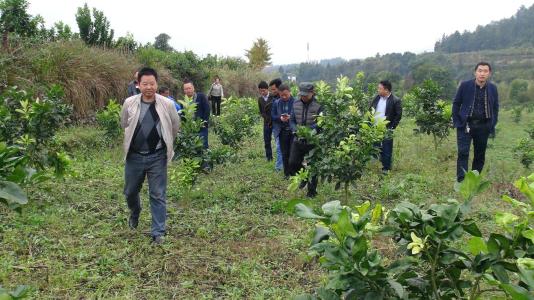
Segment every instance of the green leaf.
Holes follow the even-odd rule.
[[[375,225],[379,223],[382,212],[382,205],[380,204],[376,204],[375,208],[373,209],[371,221]]]
[[[474,221],[472,223],[466,224],[463,225],[463,229],[470,234],[477,237],[481,237],[483,235]]]
[[[526,230],[522,232],[522,236],[526,238],[531,240],[534,244],[534,231],[533,229],[529,229],[527,230]]]
[[[318,225],[316,225],[315,230],[314,236],[312,240],[312,245],[319,243],[323,240],[328,239],[330,235],[330,230],[326,227]]]
[[[500,284],[501,288],[512,297],[513,300],[533,300],[534,298],[532,294],[522,287],[511,284]]]
[[[388,279],[388,282],[390,286],[394,289],[397,295],[400,299],[403,299],[405,295],[404,296],[405,292],[404,287],[399,283],[398,282],[391,279]]]
[[[471,254],[476,255],[480,253],[487,253],[488,251],[487,246],[485,242],[482,238],[477,236],[473,236],[468,242],[467,246]]]
[[[499,264],[495,264],[491,266],[491,268],[494,274],[499,281],[503,283],[508,283],[510,282],[509,277],[506,270],[502,265]]]
[[[519,217],[513,214],[506,212],[497,212],[495,215],[496,223],[501,226],[506,227],[517,221],[519,218]]]
[[[336,201],[332,201],[325,203],[322,207],[323,213],[327,216],[332,216],[338,214],[340,211],[341,213],[342,208],[341,204],[339,200],[334,200]]]
[[[13,204],[13,203],[21,205],[27,203],[27,197],[24,191],[15,183],[8,181],[0,181],[0,199],[4,199],[7,200],[8,204]]]
[[[515,186],[531,201],[531,205],[534,205],[534,191],[529,185],[526,178],[525,177],[521,177],[520,179],[515,182]]]
[[[18,285],[16,289],[12,292],[11,293],[11,297],[12,295],[13,299],[21,299],[25,298],[30,290],[30,286],[26,285]]]
[[[356,207],[360,216],[364,215],[366,213],[370,206],[371,205],[369,201],[367,201],[362,204]]]
[[[351,221],[351,216],[347,209],[343,209],[339,215],[339,217],[336,223],[332,224],[332,228],[336,235],[340,241],[344,239],[347,236],[356,237],[357,233]]]
[[[321,216],[314,213],[312,209],[308,207],[301,203],[300,203],[295,206],[295,211],[297,215],[298,216],[303,218],[314,219],[326,219],[326,217]]]

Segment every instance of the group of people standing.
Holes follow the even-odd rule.
[[[124,138],[125,166],[125,181],[124,192],[130,212],[128,223],[131,229],[137,228],[141,207],[139,194],[146,176],[148,181],[152,224],[151,234],[153,243],[162,244],[165,233],[166,208],[167,167],[174,156],[173,144],[180,127],[180,114],[181,106],[168,95],[168,89],[163,87],[158,90],[158,76],[156,70],[149,68],[142,68],[136,75],[136,79],[128,87],[129,96],[124,102],[121,114],[121,125],[125,130]],[[271,143],[274,136],[276,148],[275,170],[283,171],[285,178],[295,175],[303,167],[305,157],[315,146],[296,135],[298,126],[305,126],[318,132],[322,129],[317,124],[317,118],[322,112],[322,107],[316,98],[315,87],[312,83],[304,82],[299,84],[297,98],[292,97],[290,87],[278,78],[268,83],[263,81],[258,84],[259,97],[258,102],[259,112],[263,120],[263,136],[266,160],[273,161],[273,153]],[[453,124],[457,131],[458,158],[457,163],[457,181],[461,182],[468,170],[469,150],[472,141],[474,149],[473,170],[482,171],[484,164],[488,138],[494,134],[498,119],[499,105],[497,87],[489,81],[492,69],[489,63],[481,62],[476,65],[474,72],[475,78],[461,83],[453,100],[452,111]],[[392,84],[385,79],[377,85],[377,95],[370,104],[370,108],[374,108],[376,121],[383,118],[389,121],[387,127],[391,132],[396,129],[402,117],[402,101],[392,93]],[[197,105],[195,117],[204,121],[199,135],[203,138],[204,147],[208,149],[208,128],[210,109],[207,96],[195,90],[194,84],[190,81],[185,81],[183,85],[184,94],[193,100]],[[388,134],[381,143],[376,145],[380,150],[380,159],[384,173],[388,173],[392,168],[393,134]],[[212,85],[208,94],[216,114],[220,114],[220,101],[224,94],[218,76]],[[317,196],[317,177],[313,176],[307,182],[303,182],[301,188],[307,187],[307,197]]]

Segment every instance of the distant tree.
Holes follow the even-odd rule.
[[[249,64],[252,68],[260,70],[271,63],[271,57],[270,48],[267,41],[262,38],[258,38],[253,44],[250,50],[246,50],[245,56],[249,59]]]
[[[91,11],[85,2],[84,7],[79,7],[76,14],[76,19],[79,29],[80,38],[88,45],[99,45],[109,47],[113,45],[114,30],[110,28],[110,23],[104,15],[103,12],[93,8],[91,16]]]
[[[73,39],[76,35],[76,34],[72,32],[72,30],[69,25],[65,24],[61,21],[55,23],[53,28],[55,31],[55,37],[60,40],[69,40]]]
[[[116,42],[114,47],[130,51],[131,52],[136,51],[139,46],[139,45],[135,40],[133,34],[129,32],[127,32],[127,34],[123,37],[119,37]]]
[[[510,87],[509,94],[509,98],[513,104],[514,105],[519,105],[524,104],[528,102],[528,97],[527,93],[528,89],[528,83],[526,80],[520,79],[515,79],[511,82]]]
[[[36,35],[38,31],[38,25],[42,23],[42,19],[40,16],[34,17],[28,14],[27,9],[29,4],[27,0],[0,0],[0,30],[2,33],[2,44],[4,49],[8,49],[9,34],[12,33],[27,37]]]
[[[160,33],[159,35],[155,37],[154,47],[159,50],[165,51],[169,52],[174,50],[169,44],[168,42],[171,38],[168,34],[164,33]]]

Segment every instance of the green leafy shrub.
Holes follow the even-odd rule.
[[[214,131],[219,137],[223,145],[230,146],[235,149],[239,149],[245,138],[251,136],[253,132],[253,127],[256,122],[257,108],[254,99],[248,98],[238,98],[230,97],[223,102],[222,115],[214,118],[213,122]]]
[[[121,106],[114,100],[110,100],[107,105],[105,109],[97,113],[96,118],[98,123],[101,128],[105,129],[106,133],[104,134],[111,140],[115,142],[120,135],[122,131],[120,123]]]
[[[442,140],[448,137],[451,127],[452,109],[452,105],[439,98],[442,93],[442,88],[435,82],[431,80],[425,80],[421,86],[415,87],[404,97],[405,109],[407,115],[413,117],[417,126],[414,130],[414,134],[425,134],[433,136],[434,144],[436,150]]]
[[[534,290],[534,225],[531,217],[534,212],[534,174],[520,179],[514,184],[527,199],[526,203],[503,195],[503,200],[510,204],[519,215],[507,211],[495,213],[495,221],[498,226],[494,231],[484,236],[470,215],[472,199],[490,185],[475,172],[468,172],[458,191],[464,199],[463,203],[453,200],[424,207],[404,201],[388,212],[377,203],[373,209],[368,201],[356,207],[341,206],[339,201],[328,202],[322,206],[322,212],[318,213],[303,204],[296,204],[296,212],[300,217],[318,220],[309,254],[319,256],[319,263],[329,271],[328,281],[324,287],[317,289],[314,295],[302,295],[301,299],[395,299],[480,299],[487,291],[500,292],[513,299],[532,299]],[[390,236],[397,247],[395,259],[385,259],[373,245],[372,241],[379,236]]]
[[[519,159],[522,165],[526,167],[526,168],[530,168],[530,166],[534,161],[534,124],[528,131],[528,136],[519,140],[518,145],[514,149],[514,153],[515,157]]]

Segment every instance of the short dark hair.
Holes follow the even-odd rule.
[[[390,81],[388,80],[383,80],[378,83],[381,85],[390,92],[392,91],[392,85]]]
[[[281,92],[286,90],[290,91],[290,89],[289,85],[285,84],[281,84],[280,86],[279,84],[278,90]]]
[[[191,83],[189,84],[192,84],[194,86],[193,82],[189,79],[185,79],[183,82],[183,85]]]
[[[488,66],[489,68],[490,73],[492,70],[491,65],[487,62],[479,62],[476,66],[474,70],[475,71],[477,70],[479,66]]]
[[[271,80],[269,84],[269,87],[273,85],[275,85],[278,89],[282,84],[282,80],[280,78],[276,78],[276,79]]]
[[[143,67],[138,71],[138,75],[137,79],[140,83],[142,76],[154,76],[157,82],[158,78],[158,75],[156,71],[156,70],[153,69],[148,67]]]
[[[170,90],[168,87],[164,86],[163,86],[159,88],[158,93],[161,94],[166,92]]]
[[[261,81],[258,85],[258,89],[267,89],[269,87],[266,81]]]

